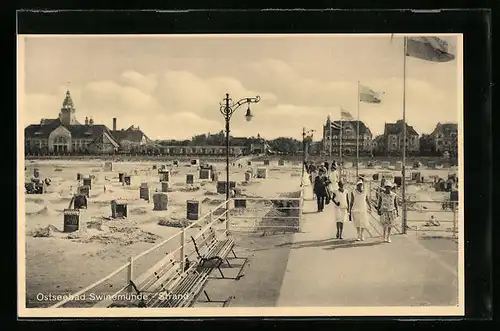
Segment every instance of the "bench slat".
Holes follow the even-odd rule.
[[[149,291],[150,288],[154,288],[156,284],[160,284],[166,279],[170,276],[171,276],[178,270],[180,263],[176,261],[170,261],[169,265],[167,265],[156,273],[151,277],[141,284],[138,287],[140,291]]]
[[[148,269],[154,271],[142,280],[141,289],[148,289],[148,292],[154,293],[149,299],[147,303],[147,307],[182,307],[191,306],[204,288],[209,278],[209,276],[214,269],[215,264],[200,266],[201,261],[194,262],[187,271],[180,272],[178,267],[180,263],[177,261],[171,261],[165,264],[165,259],[162,259],[162,263],[158,263],[154,266],[159,266],[159,270]],[[200,254],[207,259],[215,257],[226,259],[236,243],[233,238],[217,238],[214,230],[209,230],[208,233],[195,240]],[[162,300],[160,294],[162,291],[169,297]],[[177,271],[177,276],[174,272]]]

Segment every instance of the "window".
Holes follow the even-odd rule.
[[[56,140],[55,138],[54,143],[61,144],[65,144],[67,143],[67,139],[65,137],[59,136],[60,137],[56,137]]]

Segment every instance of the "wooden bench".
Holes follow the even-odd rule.
[[[203,292],[207,298],[206,302],[220,302],[226,307],[234,297],[221,301],[212,301],[204,289],[212,273],[216,268],[222,276],[218,278],[239,280],[243,276],[242,272],[248,258],[238,258],[234,251],[235,241],[232,237],[218,238],[214,229],[210,228],[198,237],[198,241],[191,237],[198,260],[190,261],[186,258],[184,270],[181,270],[181,264],[173,258],[175,253],[170,253],[147,271],[135,281],[131,281],[130,285],[141,299],[136,305],[140,307],[191,307]],[[221,267],[224,261],[231,267],[228,256],[231,252],[235,259],[245,259],[236,277],[226,277],[222,271]],[[117,302],[112,306],[118,306]]]
[[[247,258],[239,258],[234,251],[235,241],[233,237],[218,238],[213,228],[210,228],[207,232],[202,234],[198,239],[198,243],[192,236],[191,238],[198,257],[198,269],[203,272],[211,272],[216,269],[218,270],[222,278],[226,279],[227,278],[237,280],[244,276],[243,271],[247,261]],[[232,278],[225,276],[221,269],[222,264],[226,262],[229,267],[232,268],[229,258],[230,253],[232,253],[234,259],[243,259],[244,262],[239,271],[237,276]]]

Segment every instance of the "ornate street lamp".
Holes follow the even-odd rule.
[[[233,102],[228,93],[226,95],[222,102],[220,102],[220,111],[223,116],[225,120],[226,138],[226,201],[228,201],[230,197],[229,176],[229,148],[230,126],[230,121],[231,117],[236,110],[241,106],[248,103],[248,106],[245,117],[246,121],[250,121],[253,117],[250,107],[250,103],[258,103],[260,100],[260,96],[253,97],[249,98],[245,98],[241,99],[235,103]]]

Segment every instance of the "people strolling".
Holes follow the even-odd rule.
[[[364,231],[368,226],[368,213],[371,209],[369,199],[365,190],[363,182],[360,178],[356,184],[356,189],[351,193],[350,206],[349,211],[350,219],[354,224],[356,228],[357,232],[357,241],[364,241]]]
[[[398,208],[397,204],[396,195],[392,190],[393,184],[389,181],[385,181],[384,186],[384,191],[379,194],[377,206],[377,210],[380,217],[380,222],[383,228],[383,241],[390,243],[391,241],[391,230],[395,223],[396,218],[399,216]]]
[[[331,183],[331,188],[332,192],[338,190],[338,183],[340,180],[339,173],[336,166],[335,162],[333,162],[331,166],[331,170],[329,176]]]
[[[347,192],[344,188],[343,182],[338,182],[338,190],[332,192],[332,201],[335,205],[335,217],[337,229],[336,239],[343,239],[342,236],[344,224],[348,218],[348,206],[350,205],[349,201],[349,197]]]
[[[320,169],[317,176],[315,177],[314,184],[314,190],[313,190],[316,197],[317,201],[318,212],[322,212],[324,209],[325,204],[325,200],[328,194],[327,189],[328,182],[324,173],[323,169]]]

